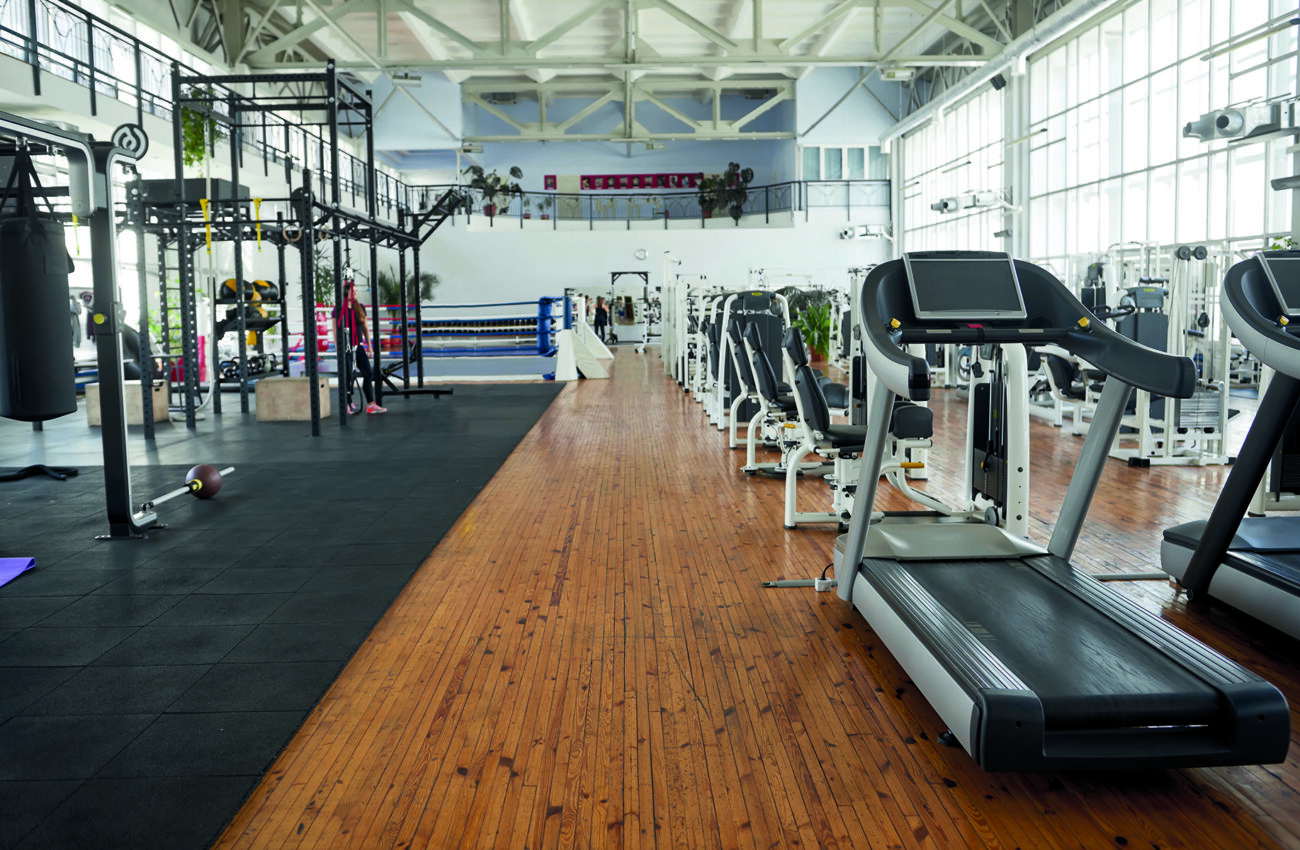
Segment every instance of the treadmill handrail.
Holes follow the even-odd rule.
[[[1232,266],[1224,278],[1221,301],[1225,322],[1246,349],[1262,362],[1278,371],[1300,380],[1300,338],[1288,331],[1288,325],[1282,324],[1282,309],[1260,264],[1266,258],[1300,259],[1300,251],[1282,250],[1261,252]]]
[[[902,260],[893,260],[873,268],[862,285],[860,320],[870,366],[887,386],[897,394],[912,401],[928,401],[930,385],[929,365],[924,359],[901,350],[900,343],[919,339],[936,343],[943,336],[951,337],[948,341],[966,343],[991,342],[1033,345],[1052,341],[1118,380],[1158,395],[1182,398],[1192,397],[1196,384],[1195,366],[1189,357],[1159,352],[1124,337],[1097,319],[1070,291],[1045,269],[1023,260],[1014,260],[1026,308],[1027,319],[969,323],[950,320],[917,320]],[[992,252],[954,251],[933,253],[952,259],[987,259],[1003,256]]]

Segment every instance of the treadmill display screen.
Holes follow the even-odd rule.
[[[1300,317],[1300,258],[1288,257],[1267,257],[1262,254],[1257,254],[1283,310],[1283,314],[1290,318]]]
[[[962,321],[976,321],[998,319],[1025,319],[1026,313],[1018,279],[1010,255],[974,258],[949,258],[903,254],[917,319],[940,319]]]

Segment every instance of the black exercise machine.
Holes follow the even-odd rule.
[[[1300,516],[1244,517],[1270,462],[1300,409],[1300,316],[1300,251],[1267,251],[1233,265],[1226,277],[1219,302],[1233,334],[1264,364],[1276,370],[1264,394],[1238,457],[1209,519],[1185,523],[1166,530],[1162,547],[1162,567],[1185,587],[1191,600],[1215,597],[1295,637],[1300,638]]]
[[[1192,395],[1196,375],[1190,359],[1145,349],[1096,320],[1067,288],[1039,266],[987,252],[923,252],[877,266],[863,283],[859,320],[869,366],[878,377],[868,404],[868,435],[850,530],[837,541],[834,564],[839,596],[859,610],[949,727],[943,740],[958,743],[986,770],[1155,768],[1280,762],[1291,740],[1287,702],[1275,687],[1076,569],[1069,561],[1133,387],[1180,399]],[[973,517],[887,513],[876,523],[871,514],[896,395],[915,402],[930,398],[930,365],[904,347],[924,343],[975,345],[1056,345],[1092,364],[1108,376],[1049,544],[1045,548]]]

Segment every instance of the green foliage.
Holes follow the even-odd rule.
[[[148,333],[155,353],[159,353],[159,349],[164,346],[169,353],[180,355],[183,349],[183,341],[180,314],[178,310],[180,297],[178,288],[164,287],[169,321],[167,337],[164,341],[162,322],[162,310],[150,310],[148,322]]]
[[[741,168],[737,162],[730,162],[725,172],[720,175],[698,175],[698,200],[703,210],[727,211],[737,225],[743,213],[743,207],[748,199],[748,186],[755,176],[751,168]]]
[[[471,165],[463,172],[471,176],[467,187],[475,193],[483,205],[497,207],[509,202],[510,195],[523,195],[523,190],[517,180],[523,178],[523,171],[517,166],[512,166],[508,171],[511,180],[501,176],[494,170],[487,172],[480,165]]]
[[[1290,235],[1279,239],[1274,239],[1267,250],[1292,250],[1298,247],[1297,242]]]
[[[792,320],[792,326],[798,328],[810,353],[810,357],[815,356],[822,358],[826,357],[830,343],[831,321],[831,306],[828,302],[820,304],[808,304]]]
[[[185,166],[192,166],[204,162],[211,147],[215,140],[217,129],[217,121],[212,115],[212,104],[215,98],[215,91],[209,87],[191,87],[185,93],[185,97],[202,99],[207,102],[194,103],[182,107],[180,112],[182,149],[182,159]]]
[[[313,255],[315,300],[317,304],[329,306],[334,305],[335,289],[335,279],[332,247],[324,242],[317,242],[314,247]]]
[[[381,304],[401,304],[401,290],[397,273],[391,267],[378,273],[377,284]],[[419,278],[419,286],[418,299],[421,304],[432,302],[435,288],[441,283],[439,276],[432,272],[422,271]],[[414,273],[407,273],[407,298],[412,299],[409,303],[413,303],[416,296]]]

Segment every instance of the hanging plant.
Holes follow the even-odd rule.
[[[180,110],[182,150],[182,159],[185,166],[192,166],[204,162],[215,139],[217,128],[217,122],[212,113],[213,104],[216,95],[212,87],[190,87],[184,97],[192,99]]]

